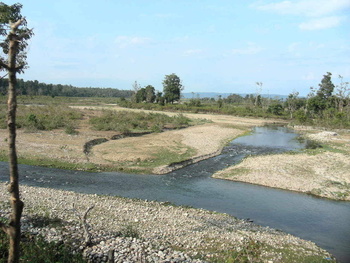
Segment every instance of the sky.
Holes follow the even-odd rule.
[[[29,27],[34,29],[34,35],[30,42],[28,52],[28,62],[30,67],[20,78],[55,84],[68,84],[80,87],[109,87],[121,89],[131,89],[136,80],[142,87],[151,85],[162,92],[164,76],[174,73],[179,76],[186,92],[255,93],[259,87],[256,83],[262,82],[262,94],[274,94],[287,95],[295,91],[304,96],[308,94],[311,86],[317,88],[324,74],[331,71],[333,83],[339,84],[339,75],[344,76],[344,81],[350,81],[350,0],[229,0],[61,0],[57,1],[39,0],[2,1],[8,5],[20,2],[23,6],[22,13],[27,19]]]

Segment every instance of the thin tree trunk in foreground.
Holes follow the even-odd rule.
[[[19,190],[18,166],[16,148],[16,111],[17,107],[16,92],[16,58],[19,42],[16,30],[23,20],[20,20],[15,23],[11,24],[11,31],[9,35],[9,40],[8,67],[9,79],[8,102],[8,117],[7,122],[8,130],[9,162],[10,182],[8,188],[10,195],[10,202],[12,211],[9,224],[7,228],[7,233],[9,236],[10,241],[9,246],[9,252],[8,263],[19,263],[20,251],[21,228],[20,221],[24,204],[20,199]]]

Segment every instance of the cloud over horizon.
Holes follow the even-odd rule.
[[[250,6],[258,10],[272,12],[276,13],[280,15],[291,15],[296,16],[303,17],[307,20],[299,24],[299,29],[304,30],[315,30],[326,29],[339,26],[341,23],[347,19],[346,15],[341,13],[349,9],[350,9],[350,1],[346,0],[301,0],[297,1],[281,1],[270,3],[263,4],[259,3],[255,3]]]

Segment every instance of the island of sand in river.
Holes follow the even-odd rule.
[[[119,167],[119,170],[162,174],[170,171],[168,162],[158,163],[157,159],[161,155],[172,155],[183,156],[183,158],[198,161],[219,154],[225,144],[233,139],[246,133],[253,127],[276,122],[276,120],[245,118],[223,115],[197,114],[184,114],[190,118],[205,119],[211,122],[182,129],[149,134],[138,137],[129,137],[117,140],[111,140],[116,132],[106,131],[93,131],[82,123],[78,135],[69,135],[60,130],[35,132],[29,133],[18,129],[17,146],[19,157],[37,160],[40,164],[40,159],[49,159],[82,165],[91,165],[97,167]],[[335,134],[315,129],[308,129],[298,127],[297,131],[312,139],[332,146],[300,153],[289,153],[247,157],[239,164],[213,174],[214,178],[224,179],[244,182],[306,193],[338,200],[350,200],[350,163],[349,159],[350,147],[350,131],[339,131]],[[88,155],[83,151],[85,143],[100,138],[107,139],[104,143],[94,146]],[[0,130],[0,151],[5,152],[7,148],[6,137],[6,130]],[[126,110],[118,107],[108,107],[114,110]],[[87,111],[97,110],[89,108]],[[166,113],[172,115],[177,113]]]

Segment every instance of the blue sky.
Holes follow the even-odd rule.
[[[109,87],[123,89],[131,89],[135,80],[143,86],[152,85],[158,90],[162,90],[162,82],[166,74],[175,73],[181,78],[186,92],[254,93],[257,88],[256,82],[263,82],[262,93],[286,95],[296,90],[302,95],[308,95],[310,86],[317,87],[326,71],[333,73],[333,81],[337,85],[339,73],[347,82],[350,78],[350,0],[292,0],[288,1],[258,0],[254,1],[200,0],[61,0],[57,1],[39,0],[19,0],[23,5],[22,13],[27,17],[29,26],[34,28],[35,35],[30,42],[28,60],[30,67],[22,77],[27,80],[37,80],[41,82],[67,84],[82,87]],[[3,1],[7,4],[12,4],[18,1]]]

